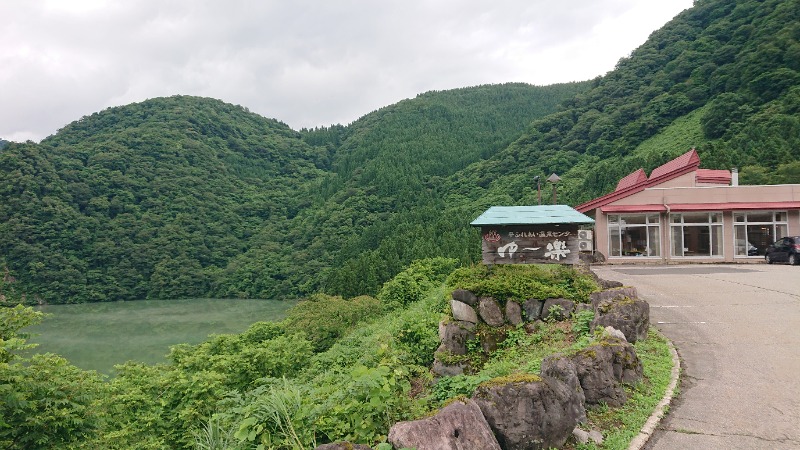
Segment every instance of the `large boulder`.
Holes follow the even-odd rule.
[[[649,304],[635,296],[635,290],[631,292],[634,296],[621,295],[619,291],[627,291],[633,288],[625,288],[616,290],[606,291],[599,293],[614,292],[618,295],[601,297],[592,300],[595,315],[591,325],[592,331],[597,327],[605,328],[609,326],[621,331],[629,343],[633,343],[641,339],[646,339],[649,326]]]
[[[621,406],[627,399],[622,383],[632,384],[641,380],[643,373],[642,364],[633,346],[629,343],[609,336],[597,343],[579,351],[571,358],[575,365],[577,374],[584,393],[586,404],[597,404],[604,403],[610,406]]]
[[[466,344],[468,340],[475,339],[475,332],[476,324],[469,322],[452,320],[454,321],[444,322],[440,323],[439,329],[440,345],[437,351],[447,351],[456,355],[465,355],[467,352]]]
[[[570,300],[562,298],[556,298],[554,299],[548,299],[544,302],[543,309],[541,313],[543,319],[549,318],[554,315],[555,320],[564,320],[572,314],[575,308],[575,303]]]
[[[483,297],[479,299],[478,312],[481,319],[490,326],[495,327],[503,326],[505,322],[503,313],[499,305],[495,299],[491,297]]]
[[[496,379],[479,386],[476,390],[473,399],[479,406],[502,448],[506,450],[523,450],[546,449],[563,445],[579,421],[580,401],[574,389],[558,379],[531,375],[523,375]]]
[[[387,440],[396,448],[415,448],[419,450],[453,450],[470,449],[501,450],[500,446],[492,431],[477,404],[469,399],[465,401],[455,401],[438,412],[435,416],[421,420],[397,423],[391,427]]]
[[[607,337],[599,344],[611,348],[613,354],[612,367],[613,372],[616,379],[625,384],[631,385],[637,383],[643,379],[643,365],[635,350],[634,346],[622,339],[616,339],[612,337]]]
[[[633,287],[623,287],[621,288],[604,290],[597,292],[590,293],[590,300],[596,311],[597,306],[602,302],[619,298],[638,298],[637,290]]]
[[[529,321],[534,321],[541,318],[542,313],[543,309],[544,301],[542,300],[532,298],[525,301],[522,306],[525,312],[526,320]]]
[[[603,289],[609,289],[621,287],[624,285],[620,282],[611,280],[602,279],[587,265],[582,265],[577,267],[581,273],[585,273],[591,276],[598,285]],[[594,261],[589,261],[590,263]]]
[[[465,303],[471,306],[476,306],[478,302],[478,299],[476,295],[470,291],[462,289],[455,289],[451,295],[452,299]]]
[[[478,323],[478,317],[475,311],[472,307],[465,303],[457,300],[451,300],[451,308],[454,320],[474,323]]]
[[[575,364],[578,377],[585,396],[585,403],[591,405],[605,403],[610,406],[614,407],[623,405],[627,399],[625,392],[619,380],[614,376],[613,363],[614,357],[611,349],[601,345],[593,345],[577,352],[572,358]]]
[[[577,368],[573,360],[569,357],[563,354],[555,354],[547,357],[542,361],[540,371],[542,376],[558,379],[566,384],[568,388],[574,391],[578,401],[574,404],[578,408],[575,412],[578,418],[581,423],[586,421],[585,396],[578,377]]]
[[[508,300],[505,307],[505,313],[506,319],[511,325],[516,326],[520,325],[523,321],[522,316],[522,308],[519,303],[514,301]]]

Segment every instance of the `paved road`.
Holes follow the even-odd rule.
[[[592,267],[600,277],[637,287],[639,295],[651,304],[651,322],[674,342],[682,361],[682,380],[678,397],[646,448],[658,450],[675,449],[800,449],[800,266],[757,265],[614,266]]]

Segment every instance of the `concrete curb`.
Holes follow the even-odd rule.
[[[678,381],[680,377],[680,360],[674,346],[670,340],[667,340],[673,362],[670,382],[662,399],[655,408],[653,412],[644,425],[637,436],[630,443],[628,450],[641,450],[647,442],[665,414],[665,410],[674,396]]]

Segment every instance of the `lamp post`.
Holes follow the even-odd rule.
[[[538,205],[542,205],[541,196],[541,192],[540,175],[539,177],[538,175],[534,177],[534,181],[536,182],[537,189]]]
[[[553,187],[553,204],[554,206],[557,202],[557,183],[561,181],[561,179],[557,174],[553,173],[547,178],[548,182],[552,183]]]

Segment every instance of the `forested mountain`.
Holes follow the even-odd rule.
[[[563,178],[560,197],[567,203],[576,204],[612,190],[621,177],[641,167],[648,171],[693,147],[697,148],[705,168],[742,168],[741,175],[744,183],[800,183],[800,0],[735,1],[700,0],[651,36],[647,42],[618,63],[614,71],[592,81],[592,88],[568,101],[563,110],[533,123],[527,132],[501,153],[464,171],[454,182],[463,188],[464,180],[474,180],[472,186],[489,185],[489,192],[509,193],[507,202],[531,201],[530,191],[520,188],[530,183],[530,174],[558,173]],[[472,198],[486,194],[479,190]]]
[[[210,295],[229,260],[248,248],[248,241],[267,221],[286,219],[307,205],[307,196],[298,195],[308,182],[323,175],[321,168],[327,156],[302,141],[296,132],[281,124],[219,101],[187,97],[172,97],[111,109],[81,119],[38,144],[11,144],[0,156],[0,236],[0,257],[17,280],[16,293],[26,292],[51,303]]]
[[[556,110],[559,104],[587,87],[587,83],[571,83],[540,88],[519,84],[484,86],[440,92],[430,92],[368,114],[349,126],[307,131],[303,137],[309,143],[326,146],[333,155],[330,172],[313,188],[313,207],[304,210],[289,223],[291,251],[275,253],[274,230],[265,227],[261,243],[237,261],[237,267],[247,267],[247,276],[235,277],[275,283],[264,292],[244,283],[226,294],[232,295],[243,290],[247,296],[272,296],[295,292],[307,294],[322,288],[329,292],[349,296],[376,293],[382,284],[414,259],[437,256],[443,251],[466,262],[475,258],[474,232],[466,225],[474,218],[475,204],[464,204],[444,215],[447,204],[437,191],[444,180],[472,163],[486,158],[500,151],[516,138],[532,120]],[[282,256],[281,263],[267,267],[260,262]]]
[[[76,121],[40,143],[10,144],[0,155],[0,250],[0,268],[8,267],[9,272],[0,283],[0,292],[13,300],[22,296],[54,303],[129,299],[213,296],[273,298],[298,295],[320,286],[319,277],[350,237],[360,232],[359,224],[375,222],[399,206],[395,197],[410,194],[426,175],[447,175],[509,144],[531,120],[553,111],[558,103],[578,92],[579,84],[539,88],[526,85],[489,86],[424,95],[372,113],[350,126],[297,132],[283,124],[216,100],[188,97],[161,98],[107,110]],[[390,176],[413,187],[375,192]],[[407,197],[403,204],[411,211],[416,200]],[[435,155],[457,160],[445,165]],[[422,161],[427,152],[426,164],[412,164],[412,157]],[[383,164],[392,165],[391,173],[383,173]]]
[[[64,302],[197,296],[282,298],[306,295],[320,290],[346,296],[372,294],[411,260],[433,256],[453,257],[465,262],[478,259],[478,239],[468,223],[490,205],[534,204],[533,177],[560,174],[559,201],[573,205],[612,190],[619,178],[640,167],[650,169],[696,146],[706,168],[740,167],[742,183],[800,182],[800,0],[697,0],[694,6],[657,31],[610,72],[589,82],[543,87],[512,84],[432,92],[377,110],[350,124],[298,131],[220,101],[187,97],[164,98],[107,110],[79,120],[39,144],[9,144],[0,155],[0,268],[9,267],[0,284],[0,292],[11,298],[27,293],[49,302]]]

